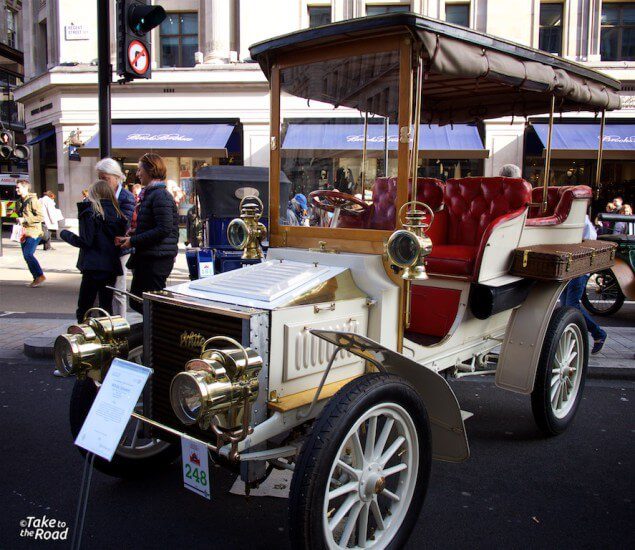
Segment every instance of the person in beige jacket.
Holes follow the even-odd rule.
[[[35,193],[30,193],[30,183],[26,180],[18,180],[16,187],[16,192],[20,198],[20,202],[18,208],[18,221],[24,228],[24,238],[21,244],[23,256],[34,280],[28,286],[35,288],[41,286],[46,279],[41,268],[39,263],[35,257],[35,251],[43,235],[42,226],[43,217],[41,206]]]

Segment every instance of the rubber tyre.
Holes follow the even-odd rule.
[[[624,305],[625,297],[618,285],[617,290],[618,294],[614,303],[608,309],[602,310],[598,310],[589,299],[587,294],[587,290],[586,286],[582,295],[581,302],[585,309],[594,315],[599,316],[609,316],[617,312]],[[613,278],[616,278],[611,270],[605,270],[610,273]]]
[[[561,307],[554,311],[545,335],[535,379],[534,389],[531,395],[531,405],[534,418],[541,431],[548,436],[554,436],[564,432],[574,419],[583,393],[588,365],[589,349],[588,332],[585,320],[581,312],[573,307]],[[570,411],[562,418],[557,418],[553,412],[550,399],[552,370],[559,341],[566,327],[573,323],[576,324],[580,330],[582,338],[582,348],[584,352],[581,377],[574,403]]]
[[[335,455],[343,439],[356,421],[365,411],[382,402],[398,403],[411,415],[417,430],[419,445],[419,465],[414,493],[407,513],[398,531],[386,548],[402,548],[407,541],[420,513],[428,487],[431,463],[431,437],[427,411],[419,395],[409,382],[397,376],[380,373],[373,373],[358,378],[348,383],[334,395],[316,420],[310,433],[302,448],[296,463],[290,490],[289,511],[290,536],[293,549],[322,549],[327,547],[322,532],[322,514],[325,487]]]
[[[177,446],[172,444],[153,456],[142,459],[133,459],[115,454],[111,462],[97,456],[94,460],[94,467],[103,473],[113,477],[128,479],[142,477],[170,465],[179,456],[180,450]],[[70,428],[73,441],[76,439],[98,391],[97,387],[92,379],[88,378],[81,380],[77,379],[72,392],[69,409]],[[143,345],[142,323],[131,326],[131,333],[128,341],[130,350]],[[77,447],[80,453],[85,457],[87,453],[83,448]]]

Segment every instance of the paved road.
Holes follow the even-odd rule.
[[[567,433],[557,438],[543,439],[534,427],[527,398],[495,389],[491,381],[464,381],[453,384],[463,408],[476,414],[467,423],[473,458],[461,465],[434,463],[430,491],[408,548],[482,548],[505,547],[560,548],[610,548],[633,547],[633,448],[635,383],[590,381],[577,420]],[[288,548],[286,500],[264,497],[247,499],[227,494],[234,477],[216,468],[211,503],[183,489],[177,465],[153,479],[126,483],[95,472],[86,522],[85,548],[191,548]],[[49,363],[17,359],[0,362],[0,423],[2,427],[0,481],[0,548],[37,548],[44,544],[19,538],[19,522],[28,516],[46,516],[73,524],[83,463],[71,442],[67,425],[67,406],[73,381],[51,378]]]

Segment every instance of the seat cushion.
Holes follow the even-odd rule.
[[[478,246],[454,245],[433,245],[432,252],[426,259],[426,269],[429,273],[449,275],[465,277],[472,277],[478,250]]]
[[[572,186],[552,187],[548,188],[548,198],[546,211],[538,216],[532,217],[532,211],[536,209],[535,207],[530,209],[530,215],[526,222],[527,226],[544,226],[557,225],[562,223],[568,218],[574,199],[585,199],[590,200],[592,197],[592,189],[587,186],[581,185],[579,186]],[[542,200],[542,188],[534,188],[532,192],[532,197],[539,202]],[[557,203],[554,205],[550,205],[550,197],[553,190],[556,190]],[[537,208],[538,212],[541,209]]]

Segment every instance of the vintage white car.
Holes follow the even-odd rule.
[[[116,476],[134,476],[173,461],[180,452],[179,437],[185,434],[205,444],[216,461],[238,471],[249,488],[256,486],[275,468],[293,469],[289,526],[295,548],[399,547],[405,543],[417,519],[426,494],[432,459],[459,462],[470,457],[463,412],[444,376],[493,373],[498,387],[528,395],[538,427],[547,435],[560,434],[572,421],[583,392],[588,356],[587,330],[582,315],[576,309],[555,306],[567,280],[538,280],[509,274],[515,249],[531,245],[581,243],[590,187],[547,188],[534,189],[521,178],[458,176],[445,182],[422,176],[420,162],[426,153],[426,128],[432,124],[442,127],[511,115],[521,117],[554,112],[588,110],[602,113],[619,107],[618,82],[582,66],[472,30],[412,14],[396,14],[346,21],[290,34],[255,45],[250,50],[271,84],[269,249],[261,263],[143,295],[144,323],[130,331],[124,319],[100,315],[72,328],[56,342],[58,366],[77,378],[71,401],[71,428],[76,436],[114,356],[126,356],[154,370],[112,463],[96,459],[97,468]],[[240,215],[228,228],[228,239],[249,258],[258,257],[264,232],[259,201],[245,197]],[[294,220],[279,186],[281,170],[309,198],[309,217]],[[345,152],[333,133],[353,112],[362,113],[361,137],[353,136]],[[307,105],[333,117],[294,119]]]

